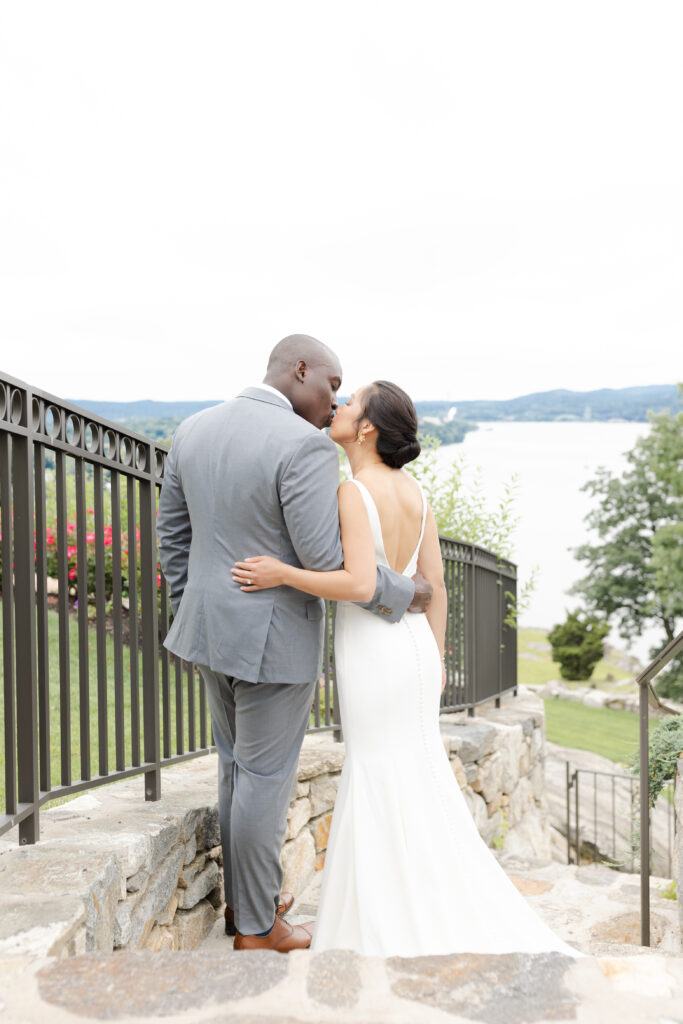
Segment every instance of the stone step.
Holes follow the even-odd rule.
[[[640,876],[615,871],[601,865],[586,865],[579,867],[553,862],[539,864],[498,853],[498,858],[514,884],[536,911],[559,936],[584,953],[632,955],[645,951],[679,955],[681,949],[677,902],[663,896],[670,886],[667,879],[651,878],[651,947],[640,946]],[[297,898],[287,920],[293,924],[315,919],[323,873],[317,873],[305,891]],[[218,921],[200,947],[208,951],[225,951],[226,943],[222,921]]]
[[[269,952],[195,952],[90,954],[49,962],[24,956],[0,960],[1,1019],[13,1024],[62,1020],[131,1022],[146,1019],[219,1021],[223,1024],[305,1024],[347,1021],[351,1024],[430,1024],[476,1021],[491,1024],[533,1024],[574,1021],[671,1024],[683,1015],[683,958],[641,953],[630,957],[570,958],[558,954],[458,955],[384,960],[361,957],[349,951],[298,952],[285,956]]]

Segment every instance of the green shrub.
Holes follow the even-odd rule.
[[[678,758],[683,756],[683,716],[676,715],[659,721],[650,732],[649,743],[649,797],[650,807],[654,805],[665,784],[675,779]],[[638,752],[631,758],[630,767],[634,774],[639,774]]]
[[[553,660],[559,663],[561,676],[568,681],[584,681],[590,679],[595,665],[602,659],[604,652],[604,639],[609,630],[608,626],[596,616],[576,611],[568,613],[565,623],[555,625],[548,635],[548,639],[552,647]]]

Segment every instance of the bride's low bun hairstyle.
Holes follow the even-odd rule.
[[[388,381],[379,380],[369,385],[363,395],[363,411],[359,420],[367,419],[373,424],[377,432],[376,448],[383,462],[392,468],[398,469],[417,458],[422,450],[417,437],[418,419],[414,404],[408,395],[400,387]]]

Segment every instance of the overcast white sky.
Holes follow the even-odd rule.
[[[525,2],[326,0],[16,2],[4,2],[0,17],[0,368],[63,397],[119,399],[223,398],[262,376],[266,355],[278,338],[295,331],[310,332],[336,348],[344,363],[344,390],[379,376],[396,379],[416,398],[501,398],[562,386],[579,389],[673,382],[683,376],[683,115],[682,4],[678,1],[588,0]]]

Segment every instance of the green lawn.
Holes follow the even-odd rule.
[[[539,629],[519,629],[518,634],[518,675],[520,684],[541,686],[552,680],[561,680],[560,666],[552,660],[550,647],[546,631]],[[630,675],[611,661],[609,655],[601,661],[595,667],[590,683],[568,684],[574,686],[594,685],[600,687],[607,682],[632,679]]]
[[[565,746],[591,751],[624,765],[631,754],[638,750],[638,716],[634,713],[604,708],[592,708],[579,703],[550,698],[545,700],[547,737],[549,741]],[[561,680],[559,665],[552,661],[551,650],[546,631],[539,629],[520,629],[518,633],[518,682],[532,686],[542,686],[552,680]],[[621,669],[609,653],[606,658],[598,663],[589,682],[566,684],[576,689],[588,686],[605,687],[618,691],[620,681],[631,682],[634,676]]]
[[[58,617],[56,612],[48,611],[50,737],[50,767],[52,788],[61,784],[61,738],[60,734]],[[71,770],[73,782],[81,778],[80,752],[81,744],[79,721],[80,698],[78,656],[78,628],[75,616],[70,616],[69,623],[70,666]],[[99,775],[99,755],[97,713],[98,709],[97,688],[97,645],[95,628],[88,629],[89,671],[89,726],[91,777]],[[114,700],[114,645],[112,639],[106,635],[108,741],[107,748],[109,773],[116,770]],[[129,647],[123,645],[125,766],[132,764],[132,733],[130,659]],[[171,755],[177,752],[176,741],[175,674],[172,666],[170,681],[170,733]],[[0,748],[0,807],[4,808],[5,764],[4,723],[4,701],[0,698],[0,734],[3,738]],[[185,675],[181,682],[183,694],[184,750],[189,748],[188,713],[188,689]],[[199,685],[195,681],[196,742],[199,746]],[[143,754],[142,723],[142,688],[139,684],[140,750]],[[0,614],[0,647],[2,646],[3,624]],[[161,687],[160,687],[160,720],[163,728]],[[139,679],[142,679],[141,655],[139,661]],[[2,679],[2,664],[0,660],[0,682]]]
[[[631,754],[638,750],[638,715],[630,712],[603,708],[591,708],[577,702],[550,698],[544,700],[546,715],[546,735],[548,740],[561,745],[595,752],[611,760],[625,764]]]
[[[548,740],[562,745],[594,751],[612,760],[624,763],[638,745],[638,719],[635,714],[607,709],[589,708],[581,704],[551,699],[545,701]],[[519,631],[519,681],[537,686],[559,676],[559,667],[552,662],[544,631],[525,629]],[[60,784],[60,752],[58,618],[55,612],[49,612],[50,744],[51,777],[53,787]],[[71,770],[73,780],[80,778],[79,690],[78,673],[78,632],[76,618],[70,617]],[[91,775],[98,775],[96,647],[96,631],[92,627],[89,631],[89,678]],[[114,648],[111,638],[107,635],[106,646],[108,680],[107,695],[109,772],[115,770],[114,700],[113,685]],[[124,646],[124,724],[126,765],[131,764],[131,744],[132,736],[129,649]],[[605,682],[609,674],[616,680],[629,677],[607,660],[599,664],[594,674],[596,683]],[[174,679],[171,675],[171,752],[176,753]],[[4,802],[4,741],[0,746],[0,807]],[[183,678],[185,750],[188,748],[187,703],[187,685]],[[4,707],[0,699],[0,736],[4,736]],[[0,646],[2,642],[2,619],[0,615]],[[140,687],[139,699],[142,718],[142,693]],[[198,686],[196,686],[196,708],[199,702]]]

